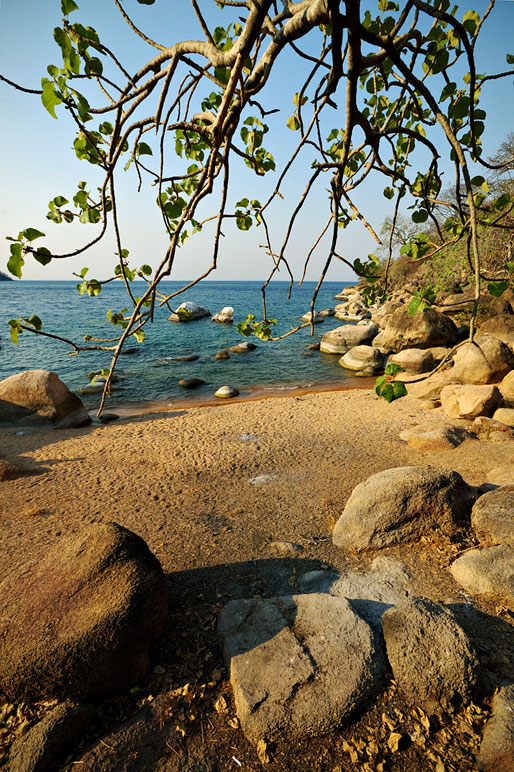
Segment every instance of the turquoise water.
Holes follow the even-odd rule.
[[[302,356],[308,344],[320,339],[325,332],[340,325],[340,321],[330,318],[315,327],[314,339],[306,328],[280,342],[265,342],[252,338],[259,348],[247,354],[231,354],[229,360],[215,360],[215,353],[246,339],[237,333],[236,323],[252,312],[260,319],[262,315],[260,282],[205,282],[173,300],[177,307],[185,299],[204,305],[214,314],[224,306],[234,306],[234,326],[214,323],[208,318],[187,323],[168,322],[169,311],[163,308],[158,311],[153,325],[146,324],[146,342],[142,345],[130,342],[128,346],[137,346],[138,354],[120,357],[117,372],[123,376],[118,390],[114,391],[109,406],[210,398],[220,385],[229,384],[238,387],[242,395],[260,391],[316,386],[329,382],[347,383],[354,378],[337,364],[338,357],[315,352],[309,357]],[[80,343],[85,332],[100,337],[112,337],[116,329],[106,319],[107,309],[120,310],[125,304],[123,285],[107,284],[97,298],[79,296],[75,282],[0,282],[0,379],[26,369],[43,368],[55,371],[73,391],[89,384],[87,373],[109,366],[110,352],[85,352],[70,358],[66,344],[26,333],[20,336],[18,347],[11,343],[7,323],[8,318],[36,314],[43,320],[43,329],[66,337]],[[273,282],[267,292],[268,316],[280,319],[276,329],[282,334],[298,323],[298,318],[309,309],[314,283],[294,288],[291,300],[287,300],[287,282]],[[335,305],[334,295],[346,284],[329,282],[321,288],[316,306],[318,310]],[[187,377],[198,377],[207,382],[194,392],[182,390],[177,381]],[[167,358],[188,353],[199,353],[199,359],[192,362],[162,362]],[[89,409],[98,405],[99,395],[80,395]],[[176,282],[166,282],[166,291],[183,286]],[[134,282],[135,295],[143,292]]]

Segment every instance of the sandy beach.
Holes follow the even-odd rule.
[[[400,430],[423,422],[443,420],[440,410],[424,411],[417,400],[407,397],[389,405],[368,389],[351,389],[218,404],[137,415],[108,424],[73,430],[3,429],[0,433],[0,454],[11,466],[1,486],[1,523],[0,580],[62,535],[90,522],[114,521],[142,535],[168,575],[171,597],[169,625],[156,656],[161,670],[143,688],[156,693],[177,684],[208,679],[220,664],[214,633],[217,612],[234,591],[228,589],[227,577],[241,576],[241,593],[266,593],[266,567],[278,559],[275,542],[291,542],[304,548],[294,555],[278,556],[290,570],[289,584],[294,588],[296,576],[317,566],[343,568],[351,564],[363,569],[377,554],[355,556],[333,546],[329,536],[354,486],[374,473],[389,467],[426,464],[457,470],[469,484],[482,485],[493,468],[514,462],[511,442],[488,443],[470,438],[453,450],[424,452],[411,449],[399,437]],[[461,546],[425,541],[381,551],[404,561],[419,592],[441,602],[462,601],[463,595],[447,568]],[[134,702],[106,710],[106,728],[139,706]],[[248,759],[246,769],[261,768],[240,732],[236,741],[239,756]],[[304,746],[317,755],[320,740]],[[221,688],[231,695],[225,673]],[[414,764],[397,769],[425,769]],[[304,769],[326,769],[313,763]]]

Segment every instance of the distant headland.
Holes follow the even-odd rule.
[[[0,272],[0,281],[12,281],[11,277],[1,271]]]

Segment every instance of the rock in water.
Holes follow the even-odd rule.
[[[436,713],[451,707],[457,702],[468,702],[472,699],[477,681],[479,662],[473,646],[452,612],[426,598],[417,597],[407,600],[385,611],[382,617],[382,626],[388,657],[396,683],[409,703],[423,708],[429,713]]]
[[[16,423],[22,425],[34,425],[49,424],[56,428],[72,428],[84,426],[91,423],[91,419],[79,397],[72,393],[60,379],[56,373],[41,369],[22,372],[0,381],[0,422]]]
[[[0,687],[11,699],[32,701],[52,697],[84,697],[131,686],[144,676],[150,664],[148,651],[161,634],[167,612],[167,584],[160,564],[140,537],[115,523],[89,525],[62,538],[36,562],[10,574],[0,586],[2,605],[0,624]]]
[[[325,353],[342,354],[346,353],[351,348],[361,345],[368,344],[374,338],[378,331],[378,326],[374,324],[360,326],[352,324],[346,324],[329,331],[322,338],[320,345],[320,351]]]
[[[253,350],[257,348],[256,344],[250,341],[242,341],[242,342],[233,346],[228,349],[229,352],[238,353],[246,353]]]
[[[230,324],[233,323],[234,311],[234,307],[224,307],[216,314],[212,317],[211,321]]]
[[[349,721],[359,712],[365,710],[384,688],[385,680],[384,670],[385,660],[379,637],[364,620],[353,611],[345,598],[315,593],[268,599],[235,600],[228,603],[220,614],[218,630],[223,642],[225,660],[229,669],[237,713],[244,733],[251,742],[305,737],[323,734]]]
[[[211,315],[211,312],[206,308],[196,303],[189,301],[185,301],[172,313],[168,319],[175,322],[185,322],[200,319]]]
[[[412,466],[388,469],[373,475],[354,489],[341,516],[335,526],[332,536],[334,545],[350,550],[374,549],[418,539],[422,535],[441,533],[447,536],[453,535],[464,525],[468,525],[472,506],[478,495],[476,489],[468,485],[457,472],[429,467]]]
[[[193,377],[191,378],[186,378],[178,380],[178,385],[185,389],[189,389],[188,390],[197,388],[205,383],[205,381],[199,378]]]
[[[215,397],[223,399],[229,399],[237,396],[239,393],[238,389],[229,385],[224,385],[217,389],[214,395]]]

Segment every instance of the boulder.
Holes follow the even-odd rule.
[[[411,348],[413,349],[405,349],[393,355],[388,359],[390,363],[400,365],[407,373],[418,374],[427,372],[433,369],[434,365],[434,358],[432,352],[428,350]]]
[[[494,412],[493,416],[493,420],[497,421],[506,425],[510,427],[514,427],[514,408],[510,408],[500,407]]]
[[[311,322],[311,321],[315,324],[323,323],[324,319],[319,312],[315,312],[313,317],[311,310],[300,316],[300,320],[304,322]]]
[[[320,351],[326,353],[337,354],[341,355],[353,347],[369,343],[376,335],[378,331],[378,327],[374,324],[360,326],[351,324],[346,324],[329,331],[322,338],[320,344]]]
[[[335,311],[334,309],[326,308],[327,309],[322,309],[319,313],[320,318],[321,317],[331,317],[335,315]]]
[[[477,496],[476,489],[468,485],[457,472],[421,466],[410,466],[385,470],[373,475],[354,489],[333,531],[332,540],[336,546],[350,550],[375,549],[419,539],[423,535],[440,533],[451,537],[464,525],[468,524],[472,505]]]
[[[30,370],[16,374],[0,381],[0,422],[13,423],[20,425],[50,425],[56,428],[74,428],[91,424],[91,419],[80,398],[70,391],[54,372],[41,369],[39,370]]]
[[[510,407],[514,407],[514,370],[511,370],[503,379],[501,383],[497,384],[502,396],[505,406]]]
[[[246,353],[253,350],[257,348],[256,344],[250,341],[243,341],[229,348],[228,351],[234,353]]]
[[[385,326],[380,334],[380,346],[388,348],[395,352],[411,348],[419,348],[424,349],[441,345],[451,345],[457,341],[457,328],[453,321],[446,316],[430,308],[421,313],[417,313],[412,317],[405,305],[398,308],[385,318]]]
[[[496,467],[489,471],[487,475],[487,482],[499,486],[514,484],[514,466],[513,462],[508,464]]]
[[[497,434],[503,434],[503,440],[514,439],[514,427],[508,425],[500,421],[484,416],[478,416],[472,423],[471,429],[476,435],[480,439],[486,440],[491,439],[498,439]]]
[[[68,754],[85,735],[95,719],[95,711],[93,707],[70,701],[67,701],[56,706],[26,733],[15,740],[10,750],[10,769],[17,772],[45,772],[58,762],[63,761]]]
[[[178,380],[178,385],[185,389],[189,390],[197,388],[206,382],[200,378],[192,377],[190,378],[186,378]]]
[[[307,345],[306,348],[307,351],[319,351],[320,349],[320,342],[318,341],[319,342],[314,342],[310,344]]]
[[[168,319],[175,322],[187,322],[203,318],[211,315],[211,312],[206,308],[196,303],[190,301],[186,301],[179,305],[175,312],[172,312]]]
[[[485,727],[478,757],[478,771],[483,772],[507,772],[514,769],[514,684],[506,682],[499,686],[493,697],[491,705],[492,714]]]
[[[387,318],[395,311],[399,308],[404,307],[403,303],[397,300],[388,300],[372,312],[372,320],[379,325],[379,328],[382,329],[386,326]]]
[[[370,370],[371,375],[380,370],[383,362],[383,355],[376,349],[371,346],[365,345],[361,345],[352,348],[343,355],[339,360],[339,365],[346,369],[353,371],[357,371]]]
[[[455,580],[471,595],[488,596],[501,600],[509,608],[514,611],[514,547],[507,543],[482,549],[469,550],[454,561],[450,567],[451,572]]]
[[[219,360],[223,360],[230,359],[230,356],[227,350],[223,350],[216,353],[215,358]]]
[[[221,399],[229,399],[235,397],[239,395],[238,389],[229,385],[223,385],[216,390],[214,396]]]
[[[237,714],[243,731],[249,741],[298,739],[323,734],[348,722],[371,704],[383,690],[385,682],[385,660],[379,637],[364,620],[353,611],[345,598],[315,593],[267,599],[233,600],[224,607],[219,618],[218,628],[234,695]]]
[[[508,372],[514,368],[514,355],[504,342],[490,335],[481,335],[472,343],[467,343],[460,347],[454,357],[454,365],[452,371],[452,379],[456,382],[467,384],[487,384],[496,382],[502,379]]]
[[[408,446],[417,450],[447,450],[452,449],[460,444],[470,436],[468,432],[462,428],[439,422],[440,423],[429,423],[403,430],[399,435],[401,440],[407,442]]]
[[[479,330],[480,334],[487,333],[487,334],[498,338],[504,342],[512,348],[514,341],[514,316],[511,311],[510,315],[503,313],[498,315],[492,316],[486,320],[482,325],[481,323]]]
[[[388,659],[396,682],[405,699],[412,705],[423,708],[429,714],[438,713],[452,707],[457,703],[467,703],[472,699],[477,681],[479,662],[474,647],[452,612],[426,598],[418,597],[409,599],[385,611],[382,619],[382,627]]]
[[[348,297],[356,295],[360,297],[360,292],[358,286],[347,286],[333,297],[337,300],[346,300]]]
[[[139,536],[114,523],[95,523],[81,528],[78,532],[64,536],[34,563],[11,573],[0,586],[2,605],[0,624],[0,688],[12,699],[29,701],[55,697],[85,697],[131,686],[146,674],[150,663],[148,651],[161,634],[167,611],[167,585],[160,564]]]
[[[510,485],[491,490],[480,497],[473,507],[471,515],[471,524],[477,537],[481,543],[488,546],[498,544],[509,544],[514,548],[514,485]]]
[[[451,382],[450,371],[444,370],[433,374],[422,380],[418,380],[418,376],[411,376],[416,381],[410,384],[408,375],[399,374],[396,379],[404,382],[409,396],[424,400],[439,400],[442,389]]]
[[[211,321],[216,322],[229,324],[233,323],[234,313],[234,307],[223,307],[219,312],[212,317]]]
[[[448,417],[455,419],[462,418],[472,419],[478,416],[491,416],[494,412],[501,400],[501,395],[497,387],[493,385],[453,385],[451,384],[444,387],[441,391],[440,396],[441,404]]]
[[[168,361],[190,362],[195,361],[199,359],[199,354],[193,353],[179,355],[172,357],[168,357]]]

